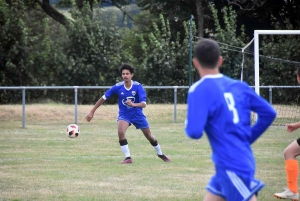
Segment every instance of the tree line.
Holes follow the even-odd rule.
[[[134,16],[125,10],[124,6],[129,5],[131,1],[108,1],[62,0],[59,6],[70,8],[70,18],[58,12],[56,8],[45,0],[0,0],[0,86],[111,86],[122,79],[118,70],[121,63],[130,63],[136,68],[135,79],[144,85],[153,86],[188,86],[188,80],[190,36],[191,27],[193,36],[213,38],[220,43],[225,61],[221,69],[222,73],[235,78],[240,79],[242,55],[240,51],[233,51],[226,44],[238,47],[243,47],[253,38],[253,30],[260,28],[262,23],[270,29],[298,29],[300,24],[293,14],[300,4],[296,1],[284,1],[279,10],[280,18],[274,13],[279,9],[275,6],[269,9],[269,17],[262,6],[267,5],[270,1],[252,1],[251,5],[241,1],[201,1],[197,0],[189,1],[160,1],[140,0],[136,1],[142,12]],[[300,52],[298,41],[299,37],[293,36],[267,36],[262,39],[260,53],[265,55],[297,61]],[[261,58],[261,85],[295,85],[296,81],[294,77],[295,65]],[[73,92],[65,90],[28,90],[26,100],[36,102],[48,99],[66,103],[73,103]],[[148,98],[151,103],[168,103],[173,101],[173,90],[147,90]],[[105,91],[85,90],[79,90],[79,104],[93,104]],[[21,91],[0,90],[0,104],[20,103],[21,98]],[[244,57],[245,79],[250,85],[254,83],[253,55],[250,48],[248,54]],[[98,7],[99,3],[109,3],[118,8],[123,14],[124,27],[119,27],[116,15],[105,13]],[[274,95],[278,98],[272,100],[290,102],[299,99],[286,90]],[[185,102],[187,90],[179,90],[178,98],[181,103]],[[192,68],[193,81],[199,79],[196,71]],[[126,19],[131,20],[133,26],[128,28]],[[190,14],[194,14],[195,18],[190,26]],[[198,37],[193,37],[193,44],[197,43]],[[261,16],[265,16],[267,22],[262,21]],[[202,15],[202,20],[199,25],[199,20]],[[199,10],[199,2],[202,8]]]

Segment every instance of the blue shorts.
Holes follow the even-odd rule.
[[[262,182],[252,177],[244,175],[237,175],[235,172],[226,170],[219,170],[211,179],[209,183],[206,188],[208,191],[214,194],[222,197],[227,201],[247,201],[254,195],[258,193],[258,191],[262,189],[264,185]]]
[[[144,129],[149,128],[149,124],[145,115],[141,113],[142,114],[126,115],[119,115],[117,121],[122,120],[123,120],[129,123],[129,127],[132,123],[136,128],[137,129]]]

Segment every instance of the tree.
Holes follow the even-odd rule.
[[[246,43],[243,41],[249,41],[245,34],[244,26],[238,27],[237,24],[237,13],[230,7],[224,7],[222,11],[223,15],[223,20],[221,21],[219,20],[218,13],[213,4],[210,7],[212,11],[215,22],[215,30],[212,35],[215,40],[219,42],[222,50],[222,54],[224,61],[221,70],[223,73],[231,77],[238,79],[240,78],[241,68],[242,54],[237,51],[231,51],[232,48],[228,47],[227,44],[230,43],[229,45],[239,47],[244,47]],[[224,26],[221,25],[224,24]]]
[[[277,25],[277,29],[299,29],[300,27],[300,17],[298,13],[300,9],[300,2],[295,0],[266,0],[266,1],[263,6],[256,8],[258,16],[256,17],[260,17],[262,20],[269,21],[270,25],[272,25],[274,29],[275,27],[275,23],[279,23]],[[290,28],[289,25],[293,25]]]
[[[95,10],[94,9],[94,5],[99,5],[100,3],[100,7],[103,4],[109,4],[116,7],[122,11],[124,15],[124,17],[126,16],[131,19],[133,19],[131,15],[129,15],[123,7],[124,6],[128,5],[133,2],[126,0],[75,0],[75,4],[74,5],[73,0],[61,0],[59,4],[61,6],[69,7],[74,6],[80,10],[84,7],[84,4],[88,4],[91,11]],[[51,5],[49,0],[26,0],[27,5],[31,5],[33,8],[37,4],[41,7],[44,12],[53,19],[58,22],[65,26],[66,26],[69,20],[67,17],[62,14],[56,9]],[[5,0],[8,1],[12,1],[10,0]]]
[[[198,36],[200,37],[204,37],[204,5],[205,1],[203,0],[196,0],[197,16],[197,20],[198,32]]]
[[[24,5],[21,0],[8,4],[4,1],[0,1],[0,39],[0,85],[10,85],[15,84],[20,86],[25,84],[27,80],[26,71],[26,59],[28,56],[27,48],[28,40],[27,34],[28,32],[24,23],[23,19],[25,15],[25,10]]]
[[[66,53],[69,61],[66,67],[59,69],[58,72],[59,77],[63,78],[60,84],[63,85],[80,85],[84,86],[111,85],[115,84],[120,78],[118,70],[123,58],[121,29],[117,25],[116,17],[110,16],[106,16],[106,21],[103,19],[105,16],[99,17],[100,13],[94,13],[94,18],[91,14],[92,12],[87,4],[80,10],[78,9],[72,9],[72,14],[76,22],[74,23],[70,23],[67,27],[67,33],[68,43],[65,47]],[[82,91],[79,94],[80,102],[83,103],[94,101],[99,98],[98,94],[88,94],[88,90]],[[64,94],[65,97],[68,94]]]
[[[0,85],[5,86],[34,86],[53,85],[57,84],[60,78],[56,75],[56,69],[59,69],[67,64],[67,59],[63,51],[64,42],[63,41],[64,33],[61,26],[53,20],[50,20],[45,13],[37,11],[25,5],[23,1],[19,0],[10,4],[0,1],[0,24],[1,22],[0,31]],[[21,97],[20,94],[13,91],[0,91],[0,103],[13,103],[19,101]],[[34,99],[41,96],[44,92],[40,90],[38,91],[31,90],[27,92],[27,100]]]
[[[257,7],[259,7],[263,6],[266,2],[268,0],[254,0],[250,1],[246,0],[227,0],[230,6],[231,5],[235,5],[239,7],[240,9],[249,10],[253,10]]]
[[[169,20],[172,27],[176,26],[176,24],[182,25],[182,22],[190,19],[191,13],[195,17],[197,26],[197,32],[198,36],[203,37],[204,35],[204,27],[209,27],[210,22],[203,19],[210,19],[206,17],[209,12],[208,6],[209,0],[192,0],[188,1],[168,0],[137,0],[137,4],[144,10],[148,10],[152,13],[160,14],[161,12],[165,18]],[[182,30],[184,30],[182,26]]]
[[[131,61],[137,69],[137,74],[138,78],[143,84],[153,86],[161,86],[188,85],[188,79],[189,49],[189,21],[183,22],[183,26],[185,29],[185,34],[181,37],[179,32],[174,33],[170,26],[169,21],[164,18],[161,14],[158,21],[157,21],[156,17],[150,18],[154,20],[146,32],[140,32],[133,27],[133,30],[129,30],[125,36],[125,42],[123,48],[128,51],[127,54],[131,55]],[[173,101],[173,91],[159,90],[148,91],[148,97],[151,97],[150,102],[158,102],[165,103]],[[178,98],[180,102],[184,102],[185,100],[186,91],[180,91]],[[144,16],[146,15],[150,17],[152,15],[143,11],[140,15]]]
[[[45,13],[30,9],[23,4],[21,0],[10,5],[0,1],[0,66],[0,85],[5,86],[35,86],[52,85],[56,86],[67,85],[113,85],[119,78],[118,68],[124,57],[121,50],[122,44],[122,39],[119,28],[116,23],[116,19],[113,19],[108,15],[106,20],[107,26],[103,22],[104,15],[99,19],[97,12],[93,18],[87,4],[81,10],[74,8],[72,13],[76,21],[65,26],[60,25],[55,21],[48,17]],[[31,90],[27,93],[26,100],[40,98],[47,93],[47,98],[51,98],[57,101],[68,102],[72,100],[74,96],[68,96],[70,92],[62,91],[40,91]],[[21,100],[19,94],[12,91],[0,91],[0,103],[11,103]],[[99,97],[94,96],[86,91],[81,90],[79,94],[81,104]]]
[[[298,56],[300,53],[299,36],[290,36],[278,35],[276,36],[265,36],[260,38],[260,63],[260,83],[262,86],[277,85],[282,86],[291,85],[295,85],[294,73],[296,69],[296,65],[281,60],[299,61]],[[236,49],[232,52],[233,47],[231,46],[242,47],[251,40],[246,36],[244,26],[238,27],[237,22],[237,12],[230,7],[228,8],[223,8],[223,24],[219,19],[217,10],[212,5],[211,7],[215,23],[214,39],[219,42],[222,50],[222,55],[225,60],[220,70],[225,74],[238,79],[240,78],[242,57],[241,49]],[[289,91],[280,89],[273,90],[273,103],[298,103],[300,96],[297,96]],[[254,55],[249,52],[245,58],[244,77],[244,81],[247,81],[250,85],[254,85]],[[271,25],[276,29],[280,29],[280,22],[274,20]],[[293,25],[287,20],[285,23],[287,28],[288,29],[292,29]],[[268,91],[262,89],[261,95],[268,98]],[[282,58],[278,60],[273,59],[271,57]]]

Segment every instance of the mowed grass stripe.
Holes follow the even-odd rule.
[[[159,159],[151,145],[144,137],[140,130],[130,127],[127,132],[130,150],[134,161],[132,165],[119,165],[118,162],[124,158],[119,146],[116,126],[117,106],[105,105],[98,109],[91,123],[84,122],[84,118],[92,106],[79,106],[79,123],[81,130],[80,136],[75,139],[69,139],[64,132],[67,125],[73,122],[74,106],[58,104],[40,104],[36,105],[28,105],[26,109],[27,115],[27,129],[21,129],[21,105],[0,105],[0,126],[1,130],[0,139],[0,200],[202,200],[205,194],[205,188],[210,178],[214,173],[214,168],[210,159],[211,151],[209,144],[205,136],[200,140],[189,140],[184,133],[184,122],[186,105],[178,105],[178,123],[173,123],[173,105],[148,105],[145,111],[150,123],[152,133],[157,137],[164,153],[171,157],[172,163],[165,163]],[[285,182],[283,151],[287,145],[299,136],[299,130],[292,133],[287,133],[284,127],[272,127],[254,144],[253,148],[257,162],[257,178],[261,179],[266,185],[259,195],[259,200],[276,200],[272,193],[284,190]]]

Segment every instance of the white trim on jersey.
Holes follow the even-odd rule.
[[[102,97],[105,101],[107,99],[105,95],[102,96]]]
[[[131,79],[131,84],[130,88],[126,88],[125,83],[124,81],[124,88],[128,91],[130,91],[133,85],[133,81]]]
[[[208,78],[214,79],[223,77],[223,74],[219,73],[220,74],[212,74],[203,76],[202,78],[191,86],[188,92],[191,93],[193,92],[198,85],[202,83],[205,79],[210,79]]]
[[[250,197],[248,196],[252,194],[251,193],[250,191],[240,178],[233,172],[226,170],[226,172],[228,176],[232,182],[233,184],[239,192],[243,197],[244,199],[248,197]]]

